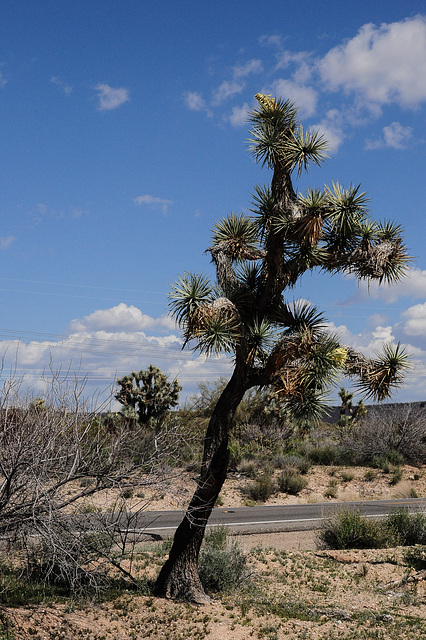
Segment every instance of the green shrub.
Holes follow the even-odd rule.
[[[330,444],[327,445],[319,446],[309,449],[308,453],[308,457],[309,461],[313,464],[326,465],[330,465],[338,463],[341,456],[341,452],[337,446]]]
[[[282,469],[287,470],[291,468],[296,470],[302,474],[306,474],[309,470],[311,466],[309,460],[300,454],[293,453],[291,454],[277,454],[272,460],[272,464],[274,468]]]
[[[257,502],[263,502],[267,501],[272,494],[274,490],[274,486],[272,477],[270,473],[262,473],[247,490],[249,498]]]
[[[237,439],[231,438],[229,442],[228,451],[229,449],[229,469],[233,470],[237,469],[241,462],[242,458],[242,449],[240,443]]]
[[[280,475],[278,479],[278,486],[280,491],[287,493],[291,495],[297,495],[306,487],[308,483],[307,479],[298,474],[291,470],[287,470]]]
[[[403,475],[403,471],[400,467],[396,467],[394,468],[393,468],[391,477],[389,481],[389,484],[393,486],[397,484],[402,480]]]
[[[399,466],[405,463],[404,457],[400,452],[395,450],[391,450],[387,455],[387,457],[390,463],[395,466]]]
[[[223,550],[226,548],[228,541],[228,535],[227,528],[223,525],[218,525],[208,529],[205,535],[204,542],[204,547],[210,549]]]
[[[213,592],[229,592],[234,590],[240,586],[248,578],[249,574],[246,557],[242,551],[235,542],[229,545],[225,527],[215,527],[210,530],[206,536],[199,560],[199,575],[204,588],[208,591]]]
[[[239,468],[239,472],[245,475],[250,478],[255,478],[257,473],[257,466],[255,461],[248,461],[246,460],[240,464]]]
[[[376,479],[377,475],[377,471],[376,471],[372,469],[368,469],[365,473],[364,476],[364,480],[370,482]]]
[[[337,498],[338,494],[338,482],[336,478],[334,478],[329,481],[328,485],[325,490],[323,495],[327,498]]]
[[[409,513],[407,509],[402,508],[392,512],[384,521],[384,524],[387,528],[396,538],[397,544],[405,546],[409,546],[419,544],[426,544],[426,516],[423,512]]]
[[[407,551],[404,556],[404,559],[408,566],[415,568],[417,570],[426,570],[426,546],[424,545],[422,546],[417,546],[408,550]]]
[[[366,548],[380,548],[385,547],[389,544],[394,542],[390,530],[379,522],[361,516],[360,512],[347,507],[337,511],[329,517],[324,520],[318,535],[318,543],[322,548],[335,549]]]

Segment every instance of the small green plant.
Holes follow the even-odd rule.
[[[291,495],[297,495],[306,487],[308,483],[307,479],[303,477],[295,472],[289,471],[285,471],[279,476],[278,481],[278,487],[281,492],[287,493]]]
[[[83,503],[85,504],[81,504],[79,508],[77,509],[77,513],[84,514],[97,513],[101,512],[102,508],[91,503]]]
[[[404,560],[408,566],[416,569],[417,570],[426,570],[426,545],[421,546],[417,546],[413,548],[408,549],[404,556]]]
[[[242,458],[242,449],[239,440],[231,438],[229,442],[228,451],[229,449],[229,468],[234,470],[238,468],[241,462]]]
[[[300,474],[305,474],[310,470],[311,465],[308,459],[301,455],[294,453],[289,454],[277,454],[272,460],[272,464],[274,468],[285,470],[292,469],[297,470]]]
[[[391,486],[395,486],[397,484],[402,480],[403,474],[403,470],[399,467],[394,467],[392,470],[391,479],[390,477],[389,483]]]
[[[373,469],[369,469],[365,472],[364,476],[364,480],[370,482],[372,482],[377,476],[377,471]]]
[[[363,517],[359,511],[351,509],[348,507],[339,510],[324,520],[321,528],[318,534],[318,543],[322,548],[337,549],[362,548],[380,548],[384,547],[391,541],[392,537],[390,530],[379,522]]]
[[[340,456],[340,451],[336,445],[327,445],[319,446],[309,449],[308,454],[308,458],[312,464],[327,465],[337,464]]]
[[[255,461],[251,461],[245,460],[240,464],[239,468],[239,472],[249,478],[253,479],[256,477],[257,471],[257,466]]]
[[[208,529],[204,540],[204,544],[205,548],[219,550],[223,550],[226,548],[228,541],[228,535],[227,528],[223,525],[218,525],[220,526],[215,526]]]
[[[348,483],[346,482],[351,482],[354,478],[354,474],[350,472],[341,472],[340,476],[343,482]]]
[[[399,545],[408,546],[419,544],[426,544],[426,516],[423,512],[411,513],[406,509],[398,509],[390,514],[384,521],[384,525],[396,539]]]
[[[395,466],[399,466],[403,464],[404,464],[404,457],[400,452],[395,450],[391,450],[387,455],[387,457],[390,463]]]
[[[256,502],[264,502],[268,500],[272,494],[274,490],[274,486],[272,476],[269,472],[265,472],[260,475],[248,489],[248,495],[250,499]]]
[[[231,544],[228,543],[228,537],[226,528],[222,526],[213,528],[206,534],[199,561],[199,573],[202,584],[207,591],[214,592],[230,592],[241,586],[242,583],[248,578],[249,574],[246,557],[235,541]]]
[[[324,497],[333,499],[337,498],[338,494],[338,481],[336,478],[332,478],[329,482],[324,492]]]

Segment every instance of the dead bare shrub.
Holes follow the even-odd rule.
[[[143,425],[130,424],[121,416],[104,420],[101,407],[95,408],[95,398],[90,403],[84,399],[84,384],[51,371],[48,388],[41,399],[33,397],[26,389],[23,378],[5,377],[0,393],[0,538],[9,549],[17,550],[25,560],[25,571],[41,580],[64,584],[72,592],[82,588],[99,586],[112,567],[128,579],[132,578],[127,547],[130,531],[143,529],[143,522],[136,518],[146,506],[143,502],[133,512],[127,509],[124,496],[129,496],[137,486],[162,486],[169,470],[166,462],[179,446],[174,434],[173,422],[166,424],[154,447],[152,436]],[[71,515],[85,504],[90,505],[90,498],[104,489],[114,489],[120,500],[109,514],[87,513],[77,517]]]
[[[426,461],[426,408],[418,404],[408,403],[407,404],[389,405],[369,409],[365,417],[356,424],[354,428],[341,434],[340,444],[343,449],[356,463],[371,462],[376,458],[390,456],[393,452],[397,452],[403,456],[405,461],[420,465]]]

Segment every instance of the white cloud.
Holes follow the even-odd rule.
[[[253,73],[260,73],[263,69],[263,65],[261,60],[257,59],[252,59],[243,65],[239,65],[234,67],[233,71],[234,75],[234,78],[238,78],[245,77]]]
[[[55,76],[51,76],[50,82],[61,88],[67,96],[71,94],[73,89],[72,85],[67,85],[59,78]]]
[[[383,347],[383,343],[388,342],[395,342],[395,338],[392,326],[388,326],[378,325],[370,329],[366,329],[358,334],[354,333],[345,325],[339,325],[337,326],[333,323],[328,323],[329,329],[338,335],[342,343],[352,347],[367,356],[372,357],[377,352],[381,352]]]
[[[203,98],[200,93],[196,92],[186,92],[184,95],[184,99],[187,106],[190,110],[196,111],[200,111],[206,109],[206,104]]]
[[[176,326],[173,320],[167,316],[155,319],[150,316],[143,314],[141,310],[134,306],[122,303],[111,308],[97,310],[91,314],[81,319],[73,320],[70,324],[70,331],[74,333],[84,331],[97,331],[101,329],[109,331],[144,331],[148,329],[161,328],[175,329]]]
[[[319,122],[310,127],[314,130],[318,130],[326,139],[328,143],[327,152],[331,153],[337,151],[344,138],[343,128],[342,123],[343,119],[341,113],[336,109],[331,109],[326,114],[324,118]]]
[[[282,35],[262,35],[259,39],[259,43],[264,46],[271,46],[279,48],[283,47],[282,46]]]
[[[398,122],[395,121],[387,126],[383,127],[383,137],[376,140],[367,140],[365,147],[367,150],[371,150],[390,147],[391,148],[400,149],[404,149],[412,142],[413,132],[412,127],[402,125]]]
[[[65,335],[48,340],[3,339],[0,343],[0,356],[4,363],[3,374],[20,378],[23,374],[27,383],[36,390],[45,388],[44,378],[49,379],[51,371],[61,371],[59,378],[68,377],[71,383],[75,375],[81,382],[86,378],[84,397],[91,398],[100,393],[101,400],[107,396],[116,379],[134,370],[146,369],[150,364],[154,364],[171,377],[178,377],[184,388],[180,398],[196,393],[200,380],[213,381],[230,372],[230,360],[225,356],[207,359],[203,356],[196,356],[188,349],[181,351],[182,339],[172,318],[165,316],[153,318],[134,306],[121,303],[109,309],[99,309],[83,318],[72,320]]]
[[[112,110],[117,108],[126,102],[130,100],[128,89],[122,88],[114,88],[107,84],[103,83],[99,83],[94,87],[98,94],[99,101],[97,109],[100,111],[108,110]]]
[[[246,102],[239,107],[233,107],[231,115],[229,117],[229,121],[234,127],[238,127],[245,126],[247,122],[248,113],[251,107]]]
[[[386,285],[380,285],[376,282],[369,283],[364,281],[360,282],[356,293],[348,302],[355,303],[361,299],[370,298],[374,300],[380,300],[387,303],[394,303],[400,298],[406,297],[415,299],[422,298],[426,298],[426,270],[415,268],[407,269],[407,275],[400,281],[390,286]]]
[[[414,305],[401,314],[404,320],[401,326],[404,332],[408,336],[420,336],[424,337],[424,343],[426,347],[426,301],[425,303]]]
[[[221,104],[230,97],[231,97],[242,92],[245,87],[245,83],[240,81],[234,80],[232,81],[225,81],[217,88],[213,94],[212,103],[215,107]]]
[[[158,197],[153,196],[149,194],[144,194],[146,195],[139,196],[133,199],[138,205],[145,205],[155,209],[159,209],[165,214],[170,206],[173,204],[173,201],[166,199]]]
[[[0,250],[5,250],[9,248],[12,243],[16,240],[16,237],[10,235],[5,237],[0,237]]]
[[[335,90],[342,88],[348,93],[355,93],[368,103],[379,105],[396,103],[403,107],[416,107],[426,100],[426,18],[421,15],[411,19],[382,25],[378,27],[371,23],[363,26],[355,37],[330,50],[317,65],[322,79],[328,89]]]
[[[293,80],[283,79],[279,79],[274,82],[272,86],[275,97],[276,96],[292,100],[299,108],[299,113],[302,118],[305,117],[312,116],[315,112],[317,104],[318,95],[316,91],[313,87],[299,84]]]
[[[6,85],[8,81],[5,77],[3,73],[0,70],[0,88],[2,89]]]

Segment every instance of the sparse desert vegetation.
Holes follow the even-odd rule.
[[[425,621],[425,515],[396,512],[382,524],[339,510],[305,549],[299,548],[298,533],[241,538],[228,537],[224,529],[211,530],[203,544],[199,565],[204,588],[214,601],[201,607],[154,597],[154,581],[169,552],[171,541],[146,542],[131,533],[134,514],[142,510],[186,507],[199,473],[199,459],[210,396],[220,392],[220,381],[184,407],[162,418],[161,428],[125,422],[126,417],[65,409],[64,395],[18,401],[19,388],[9,388],[9,399],[14,398],[13,409],[5,402],[1,416],[2,474],[2,546],[0,592],[0,640],[19,640],[50,638],[100,640],[136,638],[181,639],[185,638],[236,639],[248,637],[274,639],[393,638],[397,635],[416,640]],[[232,468],[217,502],[223,508],[245,505],[347,501],[388,497],[424,497],[426,493],[426,469],[419,456],[425,432],[422,412],[404,406],[404,430],[414,444],[420,439],[414,455],[394,441],[374,443],[368,423],[356,435],[367,433],[370,445],[362,459],[349,448],[350,430],[326,423],[304,429],[261,412],[262,397],[249,394],[236,415],[231,443]],[[70,527],[68,517],[90,518],[91,530],[86,532]],[[377,419],[369,409],[362,420]],[[108,474],[100,464],[111,460]]]
[[[200,565],[205,588],[215,598],[211,604],[197,606],[153,597],[151,591],[154,579],[170,547],[170,542],[145,543],[139,547],[135,562],[138,583],[131,588],[113,582],[97,598],[71,599],[58,587],[50,589],[25,581],[18,582],[16,574],[2,564],[0,634],[1,640],[55,639],[118,640],[150,638],[161,640],[183,640],[189,638],[217,640],[240,640],[244,638],[336,640],[340,638],[355,640],[381,639],[392,640],[396,637],[419,640],[426,621],[426,602],[424,572],[426,565],[425,546],[419,546],[348,550],[325,549],[301,551],[294,548],[284,549],[258,545],[243,551],[238,539],[228,539],[225,532],[219,528],[206,536],[202,551]],[[407,516],[401,513],[395,518],[407,522]]]

